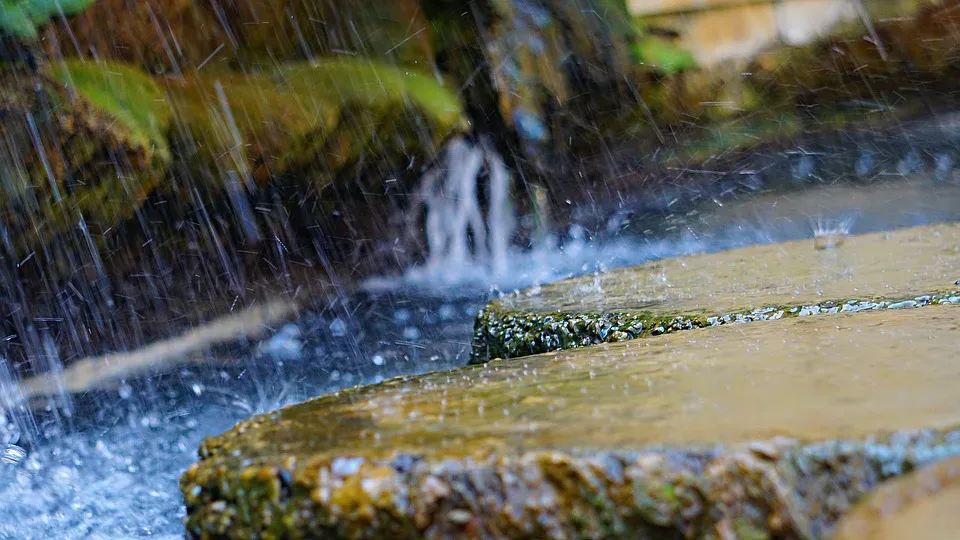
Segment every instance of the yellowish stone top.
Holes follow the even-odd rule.
[[[960,395],[955,388],[960,376],[960,307],[943,305],[903,311],[887,311],[785,319],[759,323],[726,325],[562,352],[403,379],[326,396],[243,422],[230,432],[206,441],[207,455],[279,456],[383,456],[399,451],[425,456],[452,457],[503,449],[513,451],[548,449],[587,450],[628,450],[659,445],[707,445],[744,442],[782,436],[808,441],[853,438],[911,428],[944,428],[960,424]]]
[[[955,283],[960,276],[960,226],[953,223],[847,237],[836,249],[816,250],[813,240],[801,240],[663,260],[595,275],[586,276],[543,286],[537,294],[525,292],[495,301],[492,306],[511,312],[608,312],[622,310],[644,310],[671,315],[724,314],[774,307],[822,304],[826,301],[867,300],[904,300],[918,295],[940,293],[956,289]]]

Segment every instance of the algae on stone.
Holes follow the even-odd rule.
[[[345,166],[365,159],[374,162],[403,156],[407,159],[416,156],[427,159],[435,153],[444,137],[466,128],[462,108],[455,94],[436,80],[410,70],[362,59],[321,59],[313,63],[290,64],[260,74],[212,73],[166,78],[162,81],[178,119],[190,134],[189,140],[179,141],[188,151],[191,168],[218,167],[221,156],[236,154],[233,165],[253,171],[242,171],[243,176],[251,175],[260,185],[273,175],[298,172],[302,180],[312,180],[315,189],[326,187]],[[321,171],[315,175],[303,174],[305,170]]]
[[[140,70],[130,65],[105,62],[84,61],[73,59],[53,64],[47,67],[47,73],[53,80],[114,118],[120,124],[130,146],[141,148],[149,155],[156,152],[158,160],[168,162],[170,158],[167,134],[171,118],[170,105],[164,93],[154,80]]]
[[[16,71],[6,73],[0,84],[9,96],[0,105],[10,116],[0,133],[8,150],[3,157],[10,181],[4,183],[0,199],[6,204],[13,245],[25,254],[81,223],[95,232],[108,229],[133,216],[148,194],[161,183],[171,158],[166,136],[170,118],[169,107],[155,82],[137,70],[120,64],[69,61],[49,64],[35,78]]]
[[[944,224],[848,237],[841,247],[830,250],[815,250],[813,240],[801,240],[663,260],[557,282],[532,290],[518,292],[494,301],[478,313],[475,329],[473,362],[526,355],[733,321],[788,317],[813,313],[886,308],[906,301],[918,305],[955,298],[955,278],[951,278],[960,263],[960,225]]]
[[[335,537],[442,537],[446,535],[529,537],[630,537],[643,533],[658,537],[723,537],[730,532],[789,538],[820,538],[849,506],[881,481],[943,456],[960,454],[960,398],[951,386],[960,373],[953,356],[960,344],[956,306],[934,306],[905,312],[843,314],[833,318],[793,318],[759,324],[725,326],[488,364],[346,390],[253,418],[201,444],[201,460],[181,478],[187,505],[187,534],[193,537],[268,535],[329,535]]]

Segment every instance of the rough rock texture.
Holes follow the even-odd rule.
[[[836,540],[886,540],[920,538],[934,540],[955,538],[960,527],[960,515],[957,511],[960,506],[960,458],[950,458],[928,466],[901,478],[886,482],[873,492],[841,519],[832,538]]]
[[[811,239],[670,259],[554,283],[533,289],[521,291],[492,302],[477,314],[472,362],[515,357],[738,321],[764,320],[823,313],[885,309],[960,302],[954,276],[960,257],[960,226],[949,224],[846,237],[836,249],[818,250]]]
[[[718,327],[427,375],[390,380],[378,385],[347,390],[253,418],[201,444],[201,461],[186,472],[181,482],[187,506],[186,532],[192,537],[303,537],[479,537],[820,538],[850,505],[883,480],[944,456],[960,455],[960,398],[951,390],[960,370],[952,355],[960,344],[956,306],[932,306],[894,314],[874,312]]]

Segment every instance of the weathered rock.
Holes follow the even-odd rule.
[[[433,537],[609,537],[808,538],[821,536],[851,504],[881,481],[943,456],[960,454],[960,399],[952,388],[960,369],[953,356],[960,343],[956,306],[933,306],[894,314],[876,312],[719,327],[475,367],[387,381],[379,385],[350,389],[253,418],[201,445],[201,460],[181,478],[188,511],[187,532],[192,537],[236,536]]]
[[[947,224],[848,237],[837,249],[816,250],[814,240],[802,240],[664,260],[594,275],[584,276],[511,294],[491,303],[477,314],[472,363],[495,358],[509,358],[731,322],[786,318],[811,314],[883,309],[902,306],[954,301],[958,294],[951,278],[960,259],[960,226]]]
[[[928,466],[903,477],[886,482],[862,501],[848,514],[841,519],[832,538],[836,540],[855,540],[859,539],[886,540],[920,538],[934,540],[955,538],[960,527],[960,515],[957,511],[960,506],[960,458],[951,458]]]

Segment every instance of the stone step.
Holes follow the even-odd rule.
[[[202,444],[199,461],[180,480],[187,504],[189,537],[252,537],[256,535],[391,538],[491,537],[818,538],[828,533],[838,517],[878,483],[941,457],[960,454],[960,394],[955,393],[960,345],[960,307],[943,305],[893,312],[846,313],[831,317],[792,318],[747,325],[729,325],[499,362],[350,389],[252,418]]]
[[[490,303],[478,313],[474,338],[474,363],[500,358],[508,358],[728,323],[855,311],[916,307],[934,303],[960,303],[957,280],[960,266],[960,224],[941,224],[845,237],[842,227],[819,230],[817,238],[663,260],[567,280],[515,293]]]

